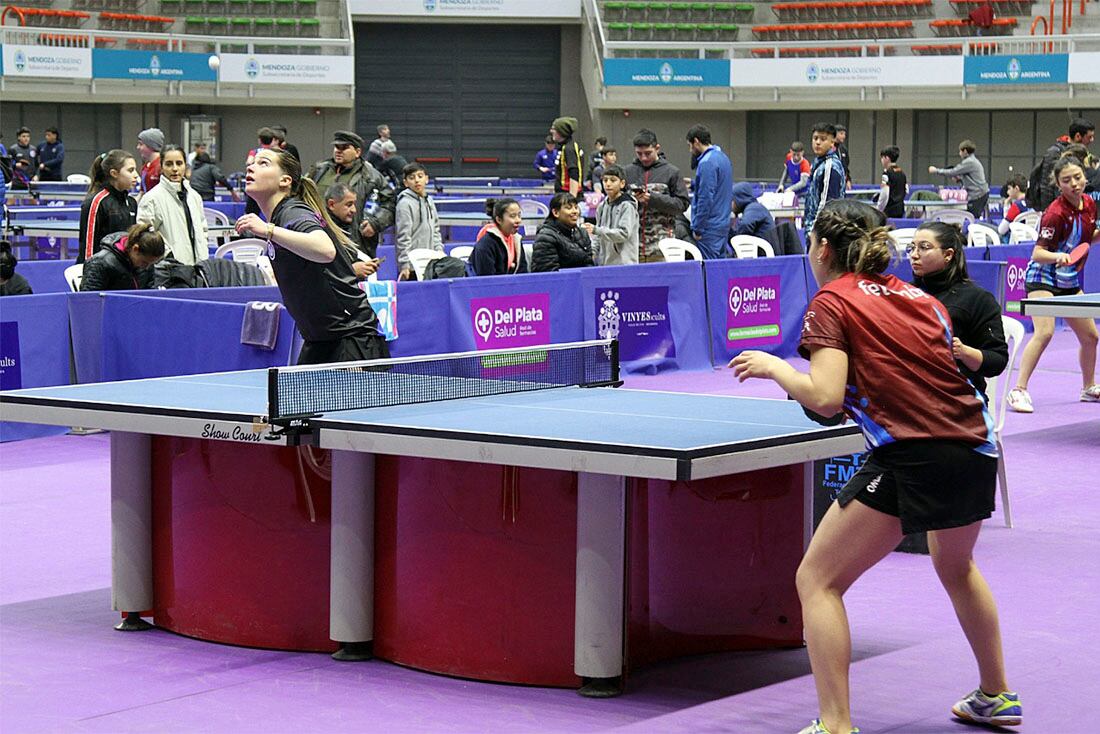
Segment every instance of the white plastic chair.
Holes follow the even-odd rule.
[[[91,183],[91,179],[87,174],[77,173],[73,173],[66,176],[66,182],[71,183],[82,184],[87,185]]]
[[[222,211],[204,207],[203,209],[203,213],[208,225],[215,226],[228,226],[230,223],[228,216]]]
[[[1028,225],[1037,231],[1041,221],[1042,212],[1036,211],[1028,211],[1016,218],[1013,223],[1019,223]]]
[[[69,286],[72,292],[78,292],[80,288],[84,263],[68,266],[64,271],[64,277],[65,281]]]
[[[474,250],[474,246],[458,246],[451,249],[449,255],[468,263],[469,258]]]
[[[1017,244],[1021,243],[1034,242],[1038,240],[1038,232],[1036,228],[1019,220],[1023,217],[1009,224],[1010,237],[1009,244]]]
[[[423,281],[425,268],[430,261],[441,258],[445,256],[445,252],[426,248],[416,248],[411,250],[407,253],[409,261],[413,268],[417,279]]]
[[[971,222],[968,227],[967,232],[967,247],[980,246],[995,246],[1000,244],[1000,234],[994,227],[977,222]]]
[[[770,242],[762,238],[751,235],[736,235],[730,239],[731,247],[736,257],[740,259],[747,258],[757,258],[762,251],[765,257],[774,257],[775,255],[773,247]]]
[[[1001,375],[987,379],[986,390],[989,402],[989,410],[994,422],[994,437],[999,456],[998,465],[998,481],[1000,488],[1002,511],[1006,527],[1013,528],[1007,483],[1004,450],[1002,442],[1002,432],[1007,412],[1007,397],[1013,386],[1012,374],[1016,366],[1020,348],[1025,337],[1025,329],[1022,322],[1008,316],[1002,316],[1002,324],[1008,348],[1008,360],[1005,370]]]
[[[911,245],[917,228],[898,228],[890,231],[889,234],[894,243],[895,251],[899,257],[906,257],[905,249]]]
[[[957,224],[960,226],[968,225],[976,221],[976,217],[971,213],[964,209],[954,209],[947,208],[936,211],[930,219],[949,224]]]
[[[534,199],[528,199],[524,198],[519,200],[520,211],[524,219],[531,217],[535,217],[542,219],[549,215],[549,209],[548,205]]]
[[[218,247],[214,254],[214,258],[226,258],[231,254],[234,261],[249,264],[257,264],[258,257],[264,254],[267,248],[267,241],[256,238],[244,238],[227,243]]]
[[[687,254],[691,255],[693,259],[702,260],[702,254],[694,244],[675,238],[663,238],[658,243],[658,247],[662,254],[666,262],[684,262]]]

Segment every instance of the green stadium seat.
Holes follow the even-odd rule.
[[[641,22],[630,24],[630,40],[637,41],[651,40],[652,36],[652,24]]]
[[[256,18],[253,22],[253,32],[258,36],[271,36],[274,34],[275,22],[273,18]]]
[[[697,22],[705,22],[710,20],[712,16],[711,3],[691,3],[691,19]]]
[[[206,28],[206,18],[199,16],[189,16],[185,18],[185,28],[188,32],[197,33],[204,33]]]
[[[276,32],[278,36],[291,35],[297,35],[298,29],[298,23],[297,19],[291,18],[278,18],[276,21]]]
[[[287,17],[296,15],[296,0],[274,0],[275,15]]]
[[[625,17],[626,9],[626,2],[616,0],[611,2],[605,2],[602,7],[602,16],[605,22],[615,22],[620,21]]]
[[[205,0],[183,0],[183,11],[190,16],[197,16],[205,12]]]
[[[614,41],[624,41],[629,39],[630,25],[631,24],[622,22],[612,22],[607,24],[609,40]]]
[[[257,17],[267,17],[272,16],[274,11],[272,0],[252,0],[251,5],[253,15]]]
[[[674,40],[683,42],[688,41],[693,41],[695,38],[696,27],[694,23],[675,23],[675,35]]]
[[[183,5],[182,0],[161,0],[160,7],[161,12],[167,15],[179,15],[182,11]]]
[[[253,20],[248,17],[235,17],[230,20],[230,34],[237,36],[243,36],[252,35]]]
[[[220,14],[224,14],[228,13],[228,4],[227,0],[206,0],[205,5],[205,10],[207,13]]]
[[[695,34],[696,40],[703,41],[718,41],[718,25],[714,24],[707,23],[703,24],[695,24]]]
[[[298,16],[304,18],[315,18],[317,14],[317,0],[297,0]]]
[[[229,20],[225,17],[216,16],[214,17],[207,17],[206,22],[207,32],[212,34],[221,35],[227,34],[228,32]]]
[[[718,24],[718,40],[725,42],[735,42],[737,39],[739,28],[738,24]]]
[[[649,2],[647,5],[647,19],[652,22],[661,22],[668,19],[669,7],[669,2]]]
[[[249,15],[251,12],[251,0],[229,0],[229,11],[232,15],[239,16]]]
[[[320,34],[320,21],[315,18],[304,18],[299,21],[299,34],[303,36],[312,37],[318,37]]]
[[[652,40],[657,41],[671,41],[675,40],[675,24],[662,22],[652,24]]]

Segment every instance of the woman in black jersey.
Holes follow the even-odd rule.
[[[238,234],[255,236],[267,240],[267,250],[285,304],[305,340],[297,363],[311,364],[383,358],[389,357],[387,345],[378,328],[377,319],[364,293],[358,288],[353,263],[354,244],[332,222],[313,182],[302,176],[300,163],[284,150],[261,149],[246,169],[245,192],[257,204],[265,217],[247,213],[236,222]]]

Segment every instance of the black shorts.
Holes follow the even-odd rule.
[[[876,510],[900,518],[903,534],[965,526],[991,516],[995,508],[997,459],[977,453],[973,447],[957,441],[937,440],[912,440],[893,443],[873,450],[864,464],[839,493],[837,500],[842,508],[854,499]]]
[[[1082,292],[1080,288],[1059,288],[1039,283],[1033,283],[1027,282],[1025,285],[1025,291],[1029,294],[1038,291],[1050,292],[1055,296],[1059,296],[1076,295]]]
[[[335,340],[327,341],[304,341],[297,364],[302,365],[320,364],[389,358],[388,346],[383,336],[371,334],[357,334]]]

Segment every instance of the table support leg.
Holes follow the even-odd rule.
[[[332,464],[331,565],[330,600],[330,638],[341,643],[341,649],[332,655],[334,659],[344,661],[370,660],[373,635],[375,472],[375,457],[371,454],[348,451],[333,451]]]
[[[608,697],[621,694],[624,657],[624,632],[626,500],[624,477],[586,473],[578,473],[575,629],[575,653],[574,672],[586,682],[578,693],[590,697]]]
[[[112,561],[112,609],[125,613],[125,619],[115,628],[121,631],[137,631],[153,628],[150,624],[141,619],[140,612],[153,609],[152,505],[151,436],[115,431],[110,434]]]

